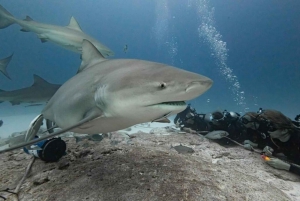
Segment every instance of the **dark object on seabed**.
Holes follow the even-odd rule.
[[[180,145],[173,147],[172,145],[171,148],[173,148],[180,154],[191,154],[195,152],[192,148],[185,146],[184,146],[180,144]]]
[[[76,142],[77,143],[86,139],[92,141],[102,141],[103,139],[103,135],[101,134],[92,134],[94,135],[80,136],[75,136]]]
[[[46,162],[57,162],[62,156],[66,155],[66,143],[60,138],[54,138],[50,139],[41,141],[34,145],[41,149],[39,150],[28,150],[28,149],[24,147],[23,149],[25,152],[26,153],[34,156]]]
[[[0,128],[3,124],[3,120],[0,120]]]

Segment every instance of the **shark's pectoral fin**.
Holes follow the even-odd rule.
[[[56,132],[53,133],[30,141],[31,142],[24,142],[14,146],[8,148],[3,150],[0,150],[0,154],[5,152],[12,151],[12,150],[28,146],[35,144],[46,139],[51,138],[69,131],[97,118],[101,118],[102,113],[98,110],[94,110],[90,112],[89,111],[88,116],[87,116],[83,119],[77,123],[73,125]]]
[[[40,39],[42,43],[44,43],[48,41],[49,39],[46,35],[42,34],[37,34],[37,35]]]
[[[28,16],[27,16],[26,17],[24,20],[25,21],[29,21],[27,22],[32,21],[34,20],[30,17]],[[25,32],[30,32],[30,31],[23,27],[20,29],[20,31]]]

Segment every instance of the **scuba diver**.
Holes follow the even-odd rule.
[[[183,129],[187,128],[191,129],[195,133],[198,131],[202,131],[206,130],[207,126],[205,122],[204,121],[204,114],[197,114],[196,110],[192,107],[191,108],[191,104],[188,104],[187,108],[181,112],[177,114],[175,118],[174,119],[174,124],[181,128],[181,130],[185,130]]]
[[[192,129],[196,133],[200,133],[204,131],[210,132],[220,130],[220,132],[225,131],[229,133],[228,138],[223,138],[218,140],[217,142],[225,146],[228,145],[235,145],[229,138],[239,139],[241,135],[240,130],[240,124],[239,120],[240,114],[233,112],[229,112],[226,110],[222,111],[216,111],[211,113],[203,114],[197,114],[196,110],[190,106],[190,103],[187,108],[176,116],[173,123],[180,126],[181,130],[186,130],[186,128]]]
[[[258,113],[250,112],[246,113],[241,119],[242,124],[247,128],[247,134],[248,140],[245,140],[244,146],[246,149],[259,148],[263,149],[262,153],[267,156],[271,157],[266,163],[274,168],[286,170],[294,173],[300,175],[300,129],[294,124],[292,120],[287,117],[280,112],[275,110],[262,110]],[[279,153],[283,154],[291,163],[272,157],[280,154]]]
[[[236,112],[224,110],[223,112],[219,111],[216,111],[212,113],[205,114],[205,121],[208,125],[208,131],[226,131],[229,135],[225,137],[227,138],[221,138],[216,141],[219,144],[223,146],[229,146],[236,145],[236,141],[240,142],[244,140],[242,137],[243,137],[241,124],[240,124],[239,120],[241,115]]]

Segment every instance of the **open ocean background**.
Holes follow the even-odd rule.
[[[27,15],[36,21],[49,24],[64,26],[68,25],[71,15],[75,17],[84,32],[95,38],[115,52],[115,56],[110,58],[131,58],[155,61],[168,64],[205,75],[214,81],[213,87],[203,95],[191,102],[198,112],[210,112],[218,109],[234,111],[243,113],[247,111],[256,111],[260,108],[279,110],[292,119],[300,112],[300,22],[300,1],[288,0],[250,0],[225,0],[182,0],[111,0],[107,1],[99,0],[82,1],[78,0],[49,0],[45,1],[35,0],[2,0],[1,5],[17,18],[24,19]],[[0,59],[15,53],[7,69],[13,80],[9,80],[0,73],[0,89],[7,90],[12,90],[30,86],[33,82],[33,74],[37,74],[52,83],[62,84],[76,73],[81,62],[79,54],[64,49],[50,42],[42,43],[34,33],[25,33],[20,31],[20,26],[15,24],[7,28],[0,30]],[[10,103],[1,103],[0,108],[0,119],[6,116],[15,117],[30,113],[34,116],[39,113],[42,107],[11,106]],[[125,44],[129,45],[127,53],[122,50]],[[10,130],[0,129],[2,133],[11,134]],[[32,119],[25,120],[21,123],[28,125]],[[11,128],[17,130],[18,125],[10,125]],[[10,123],[4,120],[4,125]]]

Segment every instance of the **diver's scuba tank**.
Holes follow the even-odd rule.
[[[29,150],[25,147],[23,148],[24,152],[30,155],[32,155],[46,162],[55,162],[59,160],[62,156],[66,155],[66,143],[59,137],[57,138],[53,138],[46,140],[41,141],[35,144],[38,148],[41,148],[38,150]]]

